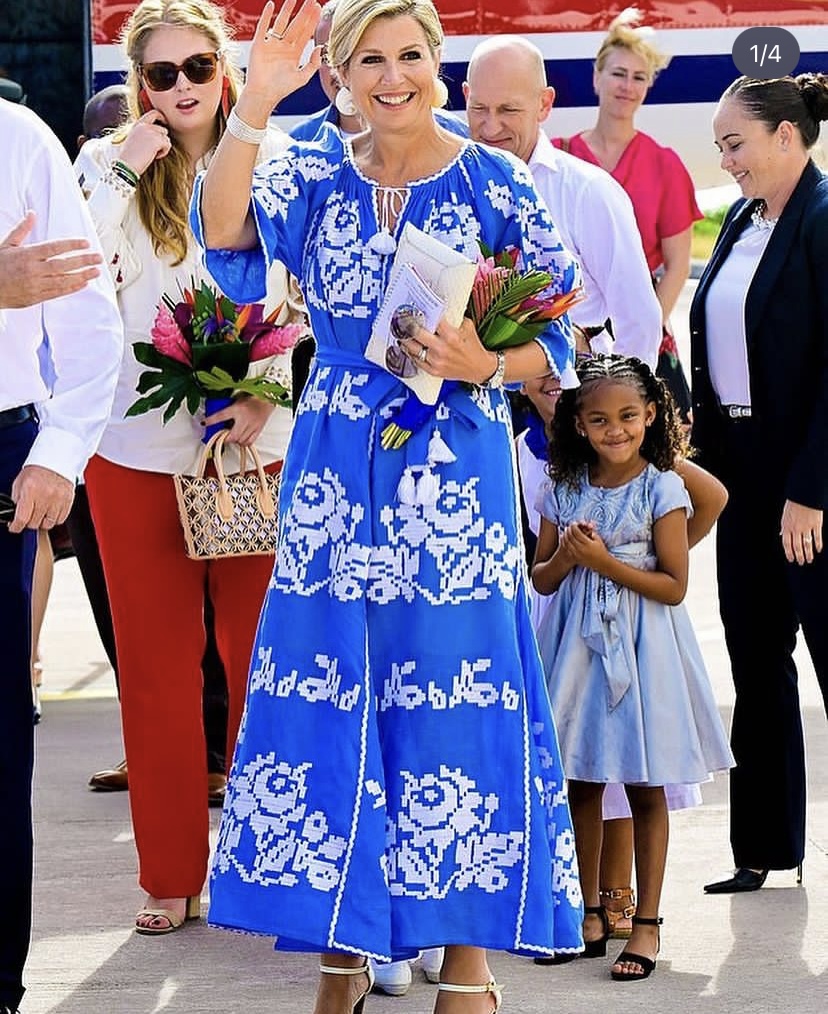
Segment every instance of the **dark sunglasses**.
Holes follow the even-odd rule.
[[[177,84],[179,73],[183,72],[189,81],[195,84],[205,84],[215,79],[220,52],[190,55],[183,63],[177,65],[169,61],[159,61],[137,65],[138,69],[149,89],[158,92],[170,90]]]
[[[16,513],[16,505],[10,496],[0,493],[0,523],[7,524],[11,523]]]

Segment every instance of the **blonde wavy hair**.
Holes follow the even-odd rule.
[[[639,57],[646,65],[650,82],[669,64],[671,57],[658,49],[655,44],[655,31],[651,27],[640,24],[644,17],[643,12],[633,6],[622,11],[611,23],[597,54],[594,65],[596,71],[602,71],[611,52],[616,49],[626,49]]]
[[[115,143],[124,140],[131,126],[142,114],[139,98],[141,83],[138,69],[152,33],[161,26],[189,28],[203,34],[222,56],[218,71],[228,79],[228,97],[230,108],[234,105],[242,85],[242,73],[229,57],[231,46],[231,31],[222,9],[208,0],[142,0],[125,24],[121,39],[130,63],[126,81],[128,90],[129,122],[112,138]],[[137,206],[140,220],[151,236],[156,254],[168,254],[177,265],[186,257],[190,241],[188,212],[195,171],[188,157],[171,133],[172,146],[168,156],[153,162],[141,176],[136,193]],[[220,106],[216,116],[216,142],[225,130],[225,116]]]
[[[439,51],[443,42],[443,32],[437,11],[431,0],[339,0],[333,15],[327,48],[329,64],[335,68],[347,65],[365,31],[378,17],[410,16],[420,24],[433,55]]]

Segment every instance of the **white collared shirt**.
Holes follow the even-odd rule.
[[[564,243],[581,263],[586,299],[574,306],[569,316],[581,326],[596,326],[611,318],[615,339],[614,352],[636,356],[655,366],[662,335],[662,314],[647,265],[631,202],[622,187],[605,171],[555,148],[544,132],[539,132],[538,142],[528,162],[537,190],[545,201]]]
[[[710,284],[705,302],[708,367],[712,386],[721,405],[752,406],[745,320],[746,298],[754,276],[771,236],[771,229],[761,229],[749,223],[735,243]]]
[[[123,335],[112,283],[104,268],[100,276],[76,293],[22,309],[5,308],[0,326],[0,411],[34,403],[40,420],[39,432],[25,464],[44,466],[75,482],[96,446],[108,418],[123,347]],[[36,211],[35,225],[24,243],[30,244],[67,238],[87,238],[93,251],[101,248],[67,156],[54,134],[31,110],[0,99],[0,134],[3,138],[3,156],[0,160],[0,236],[6,236],[30,209]]]
[[[203,265],[200,247],[192,240],[182,263],[173,266],[170,255],[156,253],[151,235],[140,220],[135,196],[114,187],[106,172],[118,155],[119,147],[107,138],[88,140],[75,162],[75,170],[88,197],[89,208],[103,246],[105,258],[114,279],[125,332],[125,349],[110,419],[100,443],[99,454],[111,462],[130,468],[167,474],[195,472],[202,447],[202,413],[191,415],[184,404],[166,424],[162,420],[163,408],[127,418],[126,411],[139,397],[136,386],[144,368],[134,356],[133,347],[137,342],[148,342],[159,303],[165,293],[177,302],[183,290],[199,286],[203,281],[215,289],[215,283]],[[276,407],[255,443],[265,465],[284,457],[292,425],[291,408]],[[286,303],[278,322],[306,320],[298,308],[299,290],[280,263],[275,263],[268,278],[267,310],[282,302]],[[290,384],[290,353],[252,364],[247,375],[255,376],[274,368],[280,381]],[[280,131],[271,130],[260,149],[259,159],[271,158],[290,140]],[[238,448],[234,445],[225,449],[225,470],[237,472],[239,464]]]

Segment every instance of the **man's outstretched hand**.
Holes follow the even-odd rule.
[[[24,242],[34,225],[35,213],[30,210],[0,243],[0,308],[21,308],[79,291],[100,274],[101,254],[87,251],[90,243],[85,239],[62,239],[24,246]]]

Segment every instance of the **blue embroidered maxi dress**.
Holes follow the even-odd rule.
[[[376,252],[369,241],[379,230],[377,185],[358,171],[348,144],[329,131],[317,144],[298,144],[255,173],[252,204],[262,249],[241,252],[207,251],[207,265],[221,287],[235,300],[260,299],[270,259],[280,258],[302,283],[319,351],[298,410],[282,476],[277,560],[255,643],[246,707],[221,823],[211,883],[211,924],[273,935],[281,949],[367,953],[379,959],[411,955],[420,948],[454,942],[534,954],[580,948],[581,905],[574,845],[557,742],[528,610],[518,526],[509,415],[502,393],[457,387],[438,406],[434,420],[398,450],[381,450],[380,431],[407,389],[362,357],[387,281],[392,254]],[[578,284],[577,273],[523,167],[501,153],[464,143],[459,155],[437,175],[409,185],[393,234],[408,221],[473,258],[480,238],[496,251],[518,245],[525,264],[548,267],[562,292]],[[407,465],[423,466],[435,428],[457,461],[434,465],[430,493],[401,503],[397,487]],[[542,338],[548,357],[562,370],[571,360],[568,321],[562,320]],[[193,226],[201,241],[198,188],[194,199]]]

